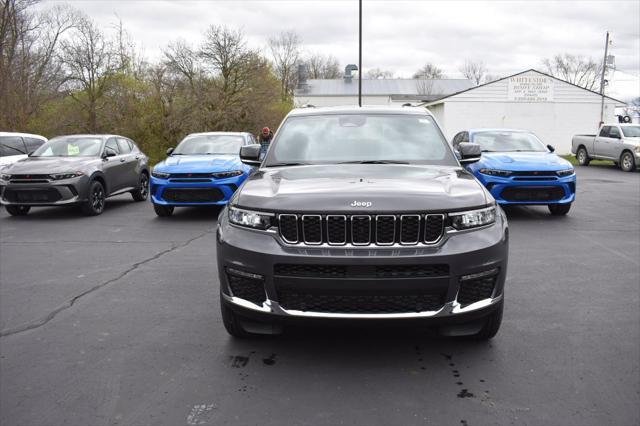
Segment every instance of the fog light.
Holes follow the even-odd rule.
[[[499,269],[497,268],[493,268],[493,269],[477,273],[461,276],[460,279],[462,281],[468,281],[490,276],[495,275],[498,273]]]
[[[258,280],[263,280],[264,278],[262,275],[250,273],[251,272],[247,272],[233,268],[228,267],[226,269],[229,274],[232,274],[241,277]]]

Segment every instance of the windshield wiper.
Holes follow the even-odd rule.
[[[310,163],[300,162],[284,162],[280,163],[273,163],[266,166],[267,167],[271,167],[290,166],[309,165],[310,165]]]
[[[354,161],[340,162],[336,164],[408,164],[410,163],[405,161],[387,160],[361,160],[359,161]]]

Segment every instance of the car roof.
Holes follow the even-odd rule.
[[[432,115],[425,107],[411,106],[401,106],[369,105],[360,107],[355,105],[353,106],[345,106],[323,107],[308,106],[294,109],[287,115],[292,116],[318,115],[341,114],[359,114],[363,113],[380,114],[426,115],[430,116]]]
[[[118,137],[127,139],[131,139],[129,138],[121,135],[113,134],[70,134],[68,135],[59,135],[54,138],[58,138],[60,137],[71,138],[97,138],[106,139],[112,137]]]
[[[470,134],[474,133],[483,132],[520,132],[533,133],[532,131],[523,129],[501,128],[476,128],[467,130]]]
[[[32,137],[44,140],[46,141],[48,139],[45,137],[40,135],[34,134],[15,132],[0,132],[0,136],[11,136],[28,137]]]
[[[191,136],[212,135],[226,135],[235,136],[246,135],[250,135],[250,133],[248,132],[230,132],[215,131],[211,132],[207,132],[191,133],[186,136]]]
[[[610,123],[606,123],[602,125],[605,126],[613,126],[615,125],[623,127],[635,126],[639,126],[640,124],[636,123],[614,123],[608,124]]]

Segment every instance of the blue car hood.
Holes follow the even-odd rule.
[[[542,171],[556,171],[571,168],[571,163],[555,154],[548,152],[494,152],[496,153],[483,152],[480,161],[474,164],[475,168],[486,168],[510,171],[529,171],[533,170]]]
[[[248,167],[241,162],[239,156],[235,155],[177,155],[169,157],[155,166],[154,170],[171,173],[186,173],[184,172],[200,173],[219,172],[237,170],[247,171]]]

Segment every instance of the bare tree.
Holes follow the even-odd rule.
[[[485,76],[487,72],[486,68],[483,62],[479,61],[465,60],[464,64],[458,69],[463,75],[466,78],[473,81],[476,85],[480,85],[484,80]]]
[[[502,79],[503,77],[499,75],[495,74],[487,73],[484,77],[484,79],[483,83],[488,83]]]
[[[205,34],[205,39],[200,50],[200,55],[204,61],[204,65],[209,67],[209,69],[220,74],[222,78],[222,91],[228,94],[239,90],[238,86],[242,83],[239,75],[239,71],[247,62],[250,53],[246,46],[246,42],[243,33],[238,30],[233,30],[227,27],[213,25],[208,28]]]
[[[394,73],[393,72],[389,70],[385,70],[378,68],[375,68],[368,70],[366,74],[366,78],[371,79],[389,79],[394,77]]]
[[[276,74],[281,82],[282,98],[284,100],[290,99],[296,84],[296,68],[300,55],[300,40],[298,34],[292,31],[284,31],[274,37],[269,38],[268,43],[272,56],[274,68]]]
[[[99,105],[115,75],[119,66],[116,51],[112,44],[89,18],[84,17],[77,26],[74,36],[62,42],[62,58],[67,75],[71,97],[82,106],[88,115],[86,126],[86,130],[93,133],[97,132],[99,128],[97,119]]]
[[[603,64],[592,59],[566,53],[556,55],[552,58],[545,58],[542,62],[549,74],[553,76],[561,79],[589,90],[597,90],[599,87]]]
[[[336,79],[342,77],[342,73],[337,59],[331,55],[324,55],[316,53],[312,53],[305,61],[307,65],[308,78],[313,79]]]
[[[441,79],[446,78],[444,72],[440,68],[435,65],[431,63],[427,63],[417,71],[413,76],[414,79]]]
[[[165,59],[165,63],[171,71],[178,73],[187,79],[191,88],[195,90],[195,79],[200,71],[200,66],[197,53],[192,47],[188,45],[186,41],[182,39],[171,42],[163,52]]]

